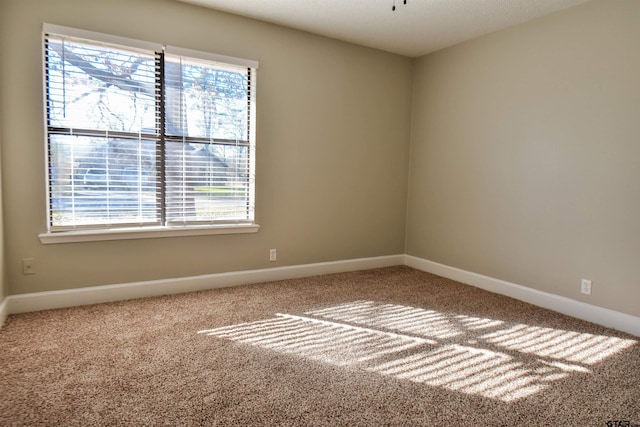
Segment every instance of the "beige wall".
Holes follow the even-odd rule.
[[[416,256],[634,315],[640,315],[640,19],[640,0],[606,0],[593,2],[424,57],[416,62],[415,69],[406,253]],[[593,293],[589,298],[579,293],[581,278],[593,279]]]
[[[640,2],[633,0],[599,0],[432,54],[416,61],[279,27],[166,0],[2,0],[0,12],[0,109],[6,264],[10,294],[405,253],[630,314],[640,316],[640,142],[640,84],[640,32]],[[46,230],[40,34],[41,22],[57,24],[259,60],[258,97],[257,221],[262,227],[258,234],[45,245],[36,236]],[[23,277],[19,260],[35,257],[37,274]],[[593,279],[592,297],[579,294],[580,278]],[[278,248],[279,262],[267,263],[268,248]]]
[[[0,65],[0,102],[3,149],[6,255],[11,294],[290,265],[404,253],[412,63],[410,59],[168,0],[2,0],[0,7],[0,41],[4,55]],[[256,222],[262,226],[257,234],[42,245],[37,236],[46,230],[42,95],[41,22],[73,27],[261,61],[258,73]],[[35,257],[36,275],[21,275],[21,258]],[[268,248],[278,248],[278,263],[268,263]]]
[[[0,157],[0,306],[8,295],[8,285],[6,268],[5,261],[5,253],[4,246],[5,248],[4,233],[3,208],[2,195],[2,181],[1,154]],[[2,142],[0,138],[0,154],[2,150]],[[2,51],[0,48],[0,57],[2,57]],[[0,317],[0,324],[2,320]]]

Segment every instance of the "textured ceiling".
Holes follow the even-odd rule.
[[[452,45],[582,3],[588,0],[406,0],[408,4],[403,4],[403,0],[395,0],[396,10],[392,11],[394,0],[178,0],[186,3],[190,3],[310,32],[411,57],[418,57],[433,51]]]

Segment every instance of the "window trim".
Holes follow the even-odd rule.
[[[245,222],[212,223],[173,225],[110,227],[87,228],[55,231],[51,230],[49,171],[48,141],[44,143],[45,152],[46,200],[47,231],[42,233],[38,236],[42,244],[139,239],[226,234],[238,234],[255,233],[259,231],[260,225],[255,222],[255,211],[252,216],[253,220]],[[260,67],[257,61],[194,50],[85,30],[46,23],[42,23],[42,35],[51,33],[80,38],[157,52],[161,51],[167,54],[185,56],[250,68],[256,70]],[[254,178],[255,176],[256,149],[250,138],[248,147],[250,151],[249,158]],[[45,106],[47,101],[47,75],[43,72],[43,100]],[[252,120],[249,120],[249,132],[255,142],[255,112]],[[255,184],[251,184],[250,189],[251,199],[255,210]],[[45,138],[49,137],[46,113],[44,117]],[[252,108],[255,108],[255,94],[252,98]],[[46,48],[43,44],[43,65]],[[254,77],[252,91],[255,90],[256,81]]]
[[[157,51],[161,50],[164,48],[163,44],[150,42],[118,36],[68,27],[45,23],[43,23],[42,30],[43,34],[50,33],[91,40],[105,43],[125,46],[138,49]]]
[[[39,238],[42,244],[52,244],[82,242],[124,240],[177,237],[231,234],[245,234],[258,232],[260,228],[259,224],[251,223],[241,224],[201,225],[189,226],[167,226],[145,227],[135,227],[104,229],[88,229],[68,231],[40,233]]]

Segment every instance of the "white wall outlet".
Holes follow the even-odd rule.
[[[34,258],[24,258],[26,259],[22,259],[22,263],[23,273],[25,275],[30,275],[35,274],[35,262]]]
[[[269,254],[269,261],[272,262],[276,261],[277,259],[277,250],[275,249],[270,249]]]
[[[581,293],[587,295],[591,295],[592,281],[587,279],[582,279],[581,284]]]

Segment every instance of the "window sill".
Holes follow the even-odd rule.
[[[52,244],[97,241],[124,240],[158,238],[192,236],[199,236],[221,234],[233,234],[256,233],[260,227],[258,224],[226,224],[224,225],[190,226],[188,227],[162,227],[128,228],[97,230],[68,231],[51,233],[43,233],[39,235],[40,240],[42,244]]]

